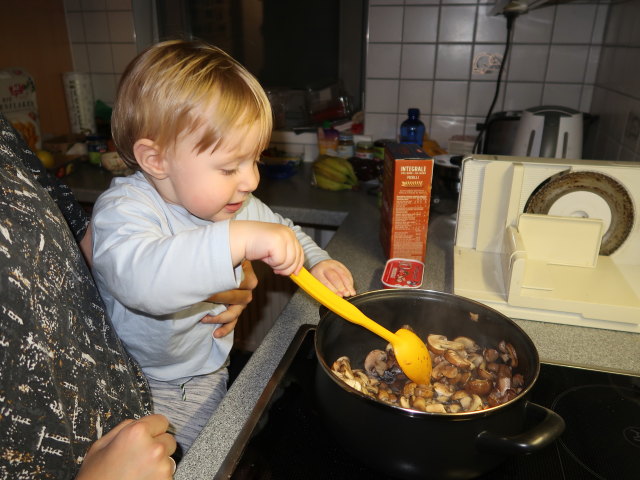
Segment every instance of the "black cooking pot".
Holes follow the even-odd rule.
[[[481,346],[494,348],[502,340],[513,344],[518,356],[518,365],[513,372],[523,374],[526,388],[515,399],[496,407],[469,413],[447,414],[418,412],[378,402],[348,386],[330,372],[331,364],[343,354],[351,358],[352,368],[362,368],[367,353],[375,348],[384,349],[387,342],[359,326],[352,324],[331,312],[323,310],[315,338],[315,345],[318,361],[316,384],[319,408],[333,434],[345,449],[366,464],[389,475],[401,478],[472,478],[492,470],[511,455],[535,452],[552,443],[564,430],[564,420],[554,412],[527,400],[528,393],[538,378],[540,367],[538,353],[532,341],[519,326],[501,313],[467,298],[435,291],[399,289],[374,291],[353,297],[349,300],[371,318],[393,332],[408,323],[422,339],[428,334],[442,334],[452,339],[458,336],[471,337]]]

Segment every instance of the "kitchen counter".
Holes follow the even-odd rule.
[[[385,260],[378,238],[379,214],[376,197],[365,192],[329,192],[309,187],[310,168],[305,164],[303,172],[287,180],[264,180],[256,195],[278,212],[298,223],[322,225],[339,228],[327,247],[328,252],[351,269],[358,293],[383,288],[380,280]],[[303,292],[297,291],[262,343],[252,356],[212,418],[181,463],[175,475],[176,480],[211,479],[220,467],[271,376],[301,325],[318,323],[318,304]],[[516,321],[533,340],[543,361],[640,374],[640,334],[521,320]],[[452,216],[439,214],[438,208],[434,208],[431,217],[423,288],[452,292],[452,245],[454,226]]]
[[[385,259],[378,237],[379,213],[376,196],[367,193],[366,189],[356,192],[330,192],[310,187],[310,164],[304,164],[302,171],[288,180],[264,180],[255,195],[275,210],[297,223],[338,229],[326,248],[332,256],[349,267],[354,277],[357,291],[363,292],[383,288],[380,281]],[[318,304],[303,292],[297,291],[230,389],[227,395],[193,446],[181,462],[175,476],[176,480],[211,479],[219,469],[271,376],[301,325],[318,323]],[[533,340],[543,362],[568,364],[640,375],[640,334],[514,319]],[[452,245],[454,229],[453,217],[438,210],[451,211],[450,206],[444,208],[434,207],[431,214],[423,288],[448,292],[452,292]],[[102,170],[92,171],[90,166],[65,178],[81,201],[92,202],[107,185],[111,176]]]

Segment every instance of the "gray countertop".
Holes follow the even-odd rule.
[[[326,249],[332,256],[349,267],[352,272],[358,293],[382,288],[380,280],[385,260],[378,238],[379,214],[376,197],[365,192],[330,192],[309,187],[309,170],[306,166],[301,173],[287,180],[264,181],[256,195],[278,212],[298,223],[322,225],[339,228]],[[195,443],[182,461],[176,473],[175,479],[212,479],[219,469],[269,380],[300,326],[318,323],[318,304],[303,292],[297,291],[230,389],[227,395]],[[629,372],[640,375],[640,334],[514,319],[533,340],[543,362],[578,365],[590,368]],[[436,208],[431,214],[423,288],[451,292],[452,258],[451,246],[454,226],[451,216],[439,214]]]
[[[385,259],[378,237],[379,213],[376,196],[367,193],[366,189],[356,192],[330,192],[310,187],[310,167],[306,163],[300,173],[287,180],[263,180],[256,195],[275,210],[297,223],[338,229],[327,247],[328,252],[336,259],[348,266],[352,272],[358,293],[379,289],[383,286],[380,281]],[[230,389],[227,395],[195,443],[180,464],[175,476],[176,480],[211,479],[219,469],[273,373],[298,330],[303,324],[316,324],[319,319],[317,303],[304,293],[297,291]],[[589,368],[625,372],[640,375],[640,334],[514,319],[534,341],[543,362],[575,365]],[[453,218],[449,215],[439,214],[437,206],[431,213],[423,289],[452,292],[452,241],[454,230]],[[81,201],[92,202],[109,181],[110,175],[89,170],[67,177],[67,181]]]

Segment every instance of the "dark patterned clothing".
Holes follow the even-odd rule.
[[[82,239],[90,221],[90,217],[81,207],[77,202],[73,194],[67,185],[58,181],[58,180],[47,172],[38,158],[29,148],[20,136],[14,141],[13,132],[7,131],[4,117],[0,117],[0,125],[3,138],[0,142],[0,148],[11,147],[19,156],[24,166],[28,168],[38,181],[52,197],[63,214],[77,241]],[[5,141],[10,143],[5,145]]]
[[[150,413],[151,402],[146,381],[139,368],[127,355],[105,315],[103,303],[66,222],[50,196],[38,183],[30,170],[34,167],[37,175],[47,174],[34,161],[38,161],[0,114],[0,478],[21,479],[43,478],[66,479],[74,477],[90,445],[125,418],[136,418]],[[77,237],[81,238],[86,228],[86,217],[63,188],[50,183],[48,190],[67,206],[62,207]]]

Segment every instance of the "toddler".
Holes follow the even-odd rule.
[[[288,219],[279,216],[251,194],[259,183],[258,162],[261,153],[268,145],[273,124],[269,100],[256,79],[236,61],[219,49],[201,42],[169,41],[154,45],[134,59],[123,74],[112,116],[112,134],[120,156],[136,172],[128,177],[116,178],[95,204],[92,217],[94,276],[116,331],[149,380],[156,413],[165,413],[174,427],[178,444],[186,451],[226,393],[228,355],[233,343],[233,334],[215,336],[216,324],[200,322],[205,315],[218,315],[224,306],[206,301],[211,294],[236,288],[241,280],[242,260],[262,260],[278,274],[298,273],[303,264],[330,289],[343,296],[355,294],[351,274],[343,264],[334,260]]]

